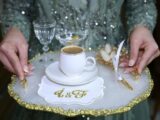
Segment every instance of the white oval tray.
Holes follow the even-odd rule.
[[[153,86],[153,82],[151,79],[148,68],[146,69],[140,77],[139,80],[134,80],[134,76],[126,74],[122,76],[132,85],[133,89],[132,91],[127,89],[121,84],[115,80],[113,68],[102,65],[97,63],[98,68],[99,72],[98,71],[99,76],[103,77],[105,86],[103,98],[99,99],[93,103],[88,105],[78,105],[56,104],[50,104],[48,103],[42,98],[37,94],[38,89],[38,85],[41,81],[41,77],[45,74],[45,70],[44,66],[45,65],[38,61],[43,57],[45,56],[41,55],[37,55],[36,57],[31,60],[32,64],[36,67],[35,68],[33,75],[27,78],[28,83],[28,87],[25,89],[22,87],[18,79],[14,76],[12,78],[12,82],[8,85],[8,89],[10,96],[11,96],[22,106],[29,109],[47,111],[57,113],[68,116],[85,115],[91,115],[95,116],[104,115],[109,115],[128,111],[134,106],[140,102],[146,99],[150,94]],[[51,52],[47,54],[49,58],[50,59],[51,58],[55,60],[53,61],[57,61],[59,56],[58,52]],[[87,55],[95,56],[97,54],[94,52],[87,52]]]

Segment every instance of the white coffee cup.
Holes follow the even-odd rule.
[[[96,65],[96,61],[94,57],[86,57],[86,55],[84,49],[82,47],[71,45],[72,46],[67,46],[62,48],[61,51],[60,56],[59,67],[62,72],[66,75],[70,77],[76,76],[81,74],[84,71],[89,71],[95,69]]]

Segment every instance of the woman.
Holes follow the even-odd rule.
[[[50,19],[56,19],[57,25],[61,25],[63,23],[72,26],[78,21],[87,21],[89,25],[88,29],[89,33],[88,39],[85,44],[89,47],[95,48],[98,46],[108,42],[109,43],[116,45],[123,39],[129,39],[130,47],[130,56],[129,61],[124,60],[121,64],[122,67],[125,67],[126,72],[133,72],[135,65],[137,68],[139,73],[141,73],[145,67],[155,58],[159,55],[159,50],[157,45],[152,35],[152,31],[155,25],[156,17],[156,9],[154,4],[154,0],[111,0],[77,0],[79,1],[71,0],[45,0],[47,1],[39,0],[4,0],[4,6],[2,18],[4,38],[1,44],[0,49],[0,60],[9,70],[17,75],[22,81],[26,73],[29,74],[31,70],[31,66],[27,64],[28,56],[28,50],[30,57],[34,55],[39,52],[41,47],[38,41],[35,37],[32,24],[33,20],[43,17]],[[141,120],[149,120],[149,111],[147,101],[141,103],[134,108],[128,112],[112,116],[90,117],[91,120],[134,120],[140,119]],[[63,120],[67,119],[67,117],[45,112],[33,111],[17,106],[14,110],[13,115],[9,118],[18,120],[19,119],[29,120],[33,119],[59,120]],[[50,47],[53,49],[58,49],[59,43],[54,39]],[[79,116],[72,119],[86,119],[89,117],[83,117]],[[82,27],[78,25],[77,27]]]

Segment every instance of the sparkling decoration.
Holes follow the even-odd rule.
[[[95,25],[97,26],[98,24],[96,21]]]
[[[91,47],[88,48],[90,52],[92,49]]]
[[[115,27],[115,26],[111,24],[110,27],[114,29]]]
[[[89,118],[88,116],[86,120],[90,120],[90,116]]]
[[[76,19],[77,20],[79,20],[78,16]]]
[[[71,16],[74,14],[70,13],[70,17]]]
[[[149,13],[147,12],[144,14],[149,15]]]
[[[68,16],[65,16],[65,19],[68,19]]]
[[[121,28],[123,28],[123,24],[121,24],[120,19],[120,9],[121,5],[117,5],[120,4],[114,0],[110,0],[106,2],[102,0],[96,0],[97,5],[96,3],[94,6],[91,4],[95,2],[89,2],[89,0],[81,0],[84,2],[78,2],[78,4],[77,4],[71,0],[59,0],[55,2],[53,1],[55,0],[50,0],[43,5],[45,6],[42,6],[36,2],[40,15],[44,16],[45,12],[43,14],[43,9],[45,9],[44,11],[49,12],[46,10],[50,10],[52,17],[55,18],[56,22],[58,26],[64,26],[60,24],[62,22],[70,24],[67,26],[73,26],[77,28],[79,28],[82,22],[84,21],[88,21],[89,25],[89,30],[91,34],[92,34],[90,38],[91,40],[89,42],[93,49],[94,48],[95,48],[104,42],[103,36],[106,35],[109,39],[106,41],[115,45],[120,41],[117,40],[120,40],[120,36],[123,35],[123,39],[128,37],[127,34],[129,34],[137,24],[140,24],[145,26],[151,30],[153,30],[154,27],[156,22],[156,11],[153,2],[152,2],[148,0],[142,0],[142,2],[138,2],[138,0],[128,0],[126,6],[127,11],[126,13],[127,21],[126,32]],[[28,18],[33,18],[38,17],[38,14],[28,14],[32,9],[34,13],[35,3],[31,1],[23,0],[22,0],[20,4],[18,1],[10,0],[10,4],[5,6],[4,11],[4,13],[8,13],[7,17],[2,17],[2,24],[3,22],[8,26],[13,25],[13,23],[16,27],[20,28],[24,35],[28,38],[30,31],[30,25]],[[87,38],[84,43],[87,48],[89,45],[87,46]],[[23,15],[29,15],[29,17],[24,17],[20,16]],[[16,7],[9,7],[10,5],[14,5]],[[16,18],[15,22],[14,20],[13,22],[12,18]],[[134,11],[130,8],[135,8],[135,10]],[[6,26],[5,31],[7,31],[8,27],[7,28]],[[37,53],[39,48],[37,46]],[[141,5],[145,9],[140,9],[142,8]],[[23,24],[27,22],[27,25]],[[67,14],[68,18],[65,17]],[[18,16],[19,12],[21,15],[19,15]],[[135,16],[137,16],[136,20]],[[52,48],[55,46],[51,46]],[[122,3],[123,5],[123,2],[119,2]],[[40,8],[43,7],[45,8]],[[56,44],[51,44],[54,45]]]
[[[25,11],[20,12],[24,15],[25,13]]]
[[[53,12],[56,14],[57,14],[57,11]]]

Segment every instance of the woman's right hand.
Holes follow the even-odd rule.
[[[0,44],[0,60],[9,71],[17,75],[21,81],[22,80],[23,80],[25,76],[25,74],[30,72],[30,68],[27,61],[28,61],[28,45],[25,39],[25,38],[21,32],[16,28],[10,28],[6,34],[3,40]]]

